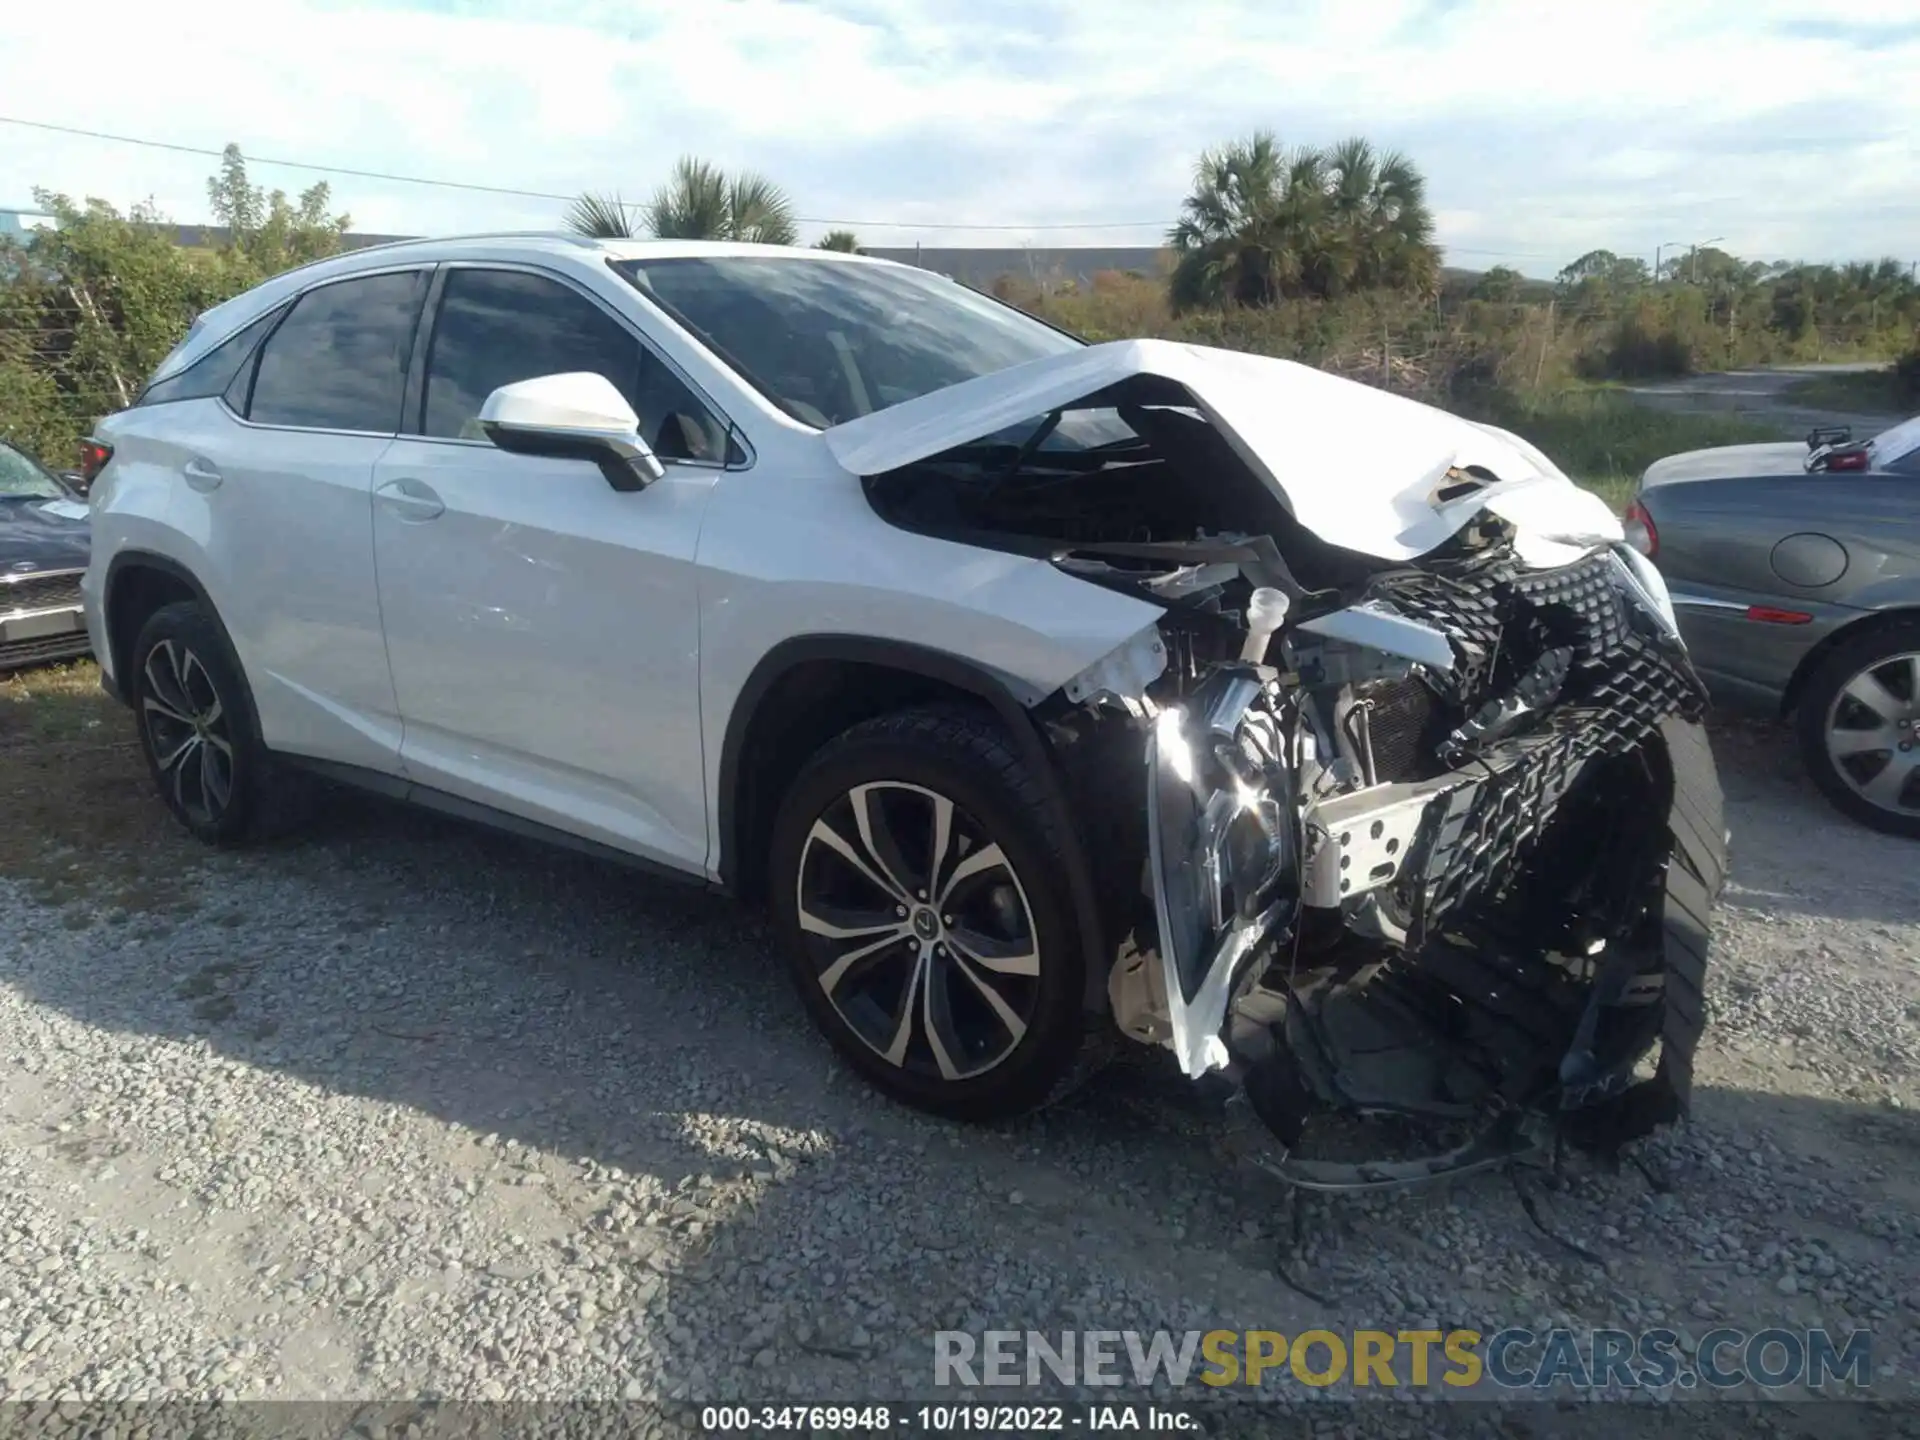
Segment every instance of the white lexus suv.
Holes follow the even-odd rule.
[[[131,708],[161,798],[192,833],[219,844],[261,833],[316,774],[637,863],[769,905],[809,1013],[848,1061],[898,1098],[960,1118],[1009,1115],[1061,1093],[1111,1037],[1164,1047],[1189,1077],[1222,1072],[1277,1137],[1270,1165],[1300,1185],[1389,1184],[1513,1156],[1560,1136],[1606,1148],[1679,1113],[1699,1032],[1709,910],[1725,865],[1718,782],[1699,724],[1702,696],[1661,583],[1607,510],[1518,437],[1284,361],[1151,340],[1091,345],[942,277],[858,256],[773,247],[511,235],[387,244],[296,269],[204,314],[131,407],[97,426],[87,623],[106,686]],[[1317,1159],[1308,1122],[1338,1110],[1406,1114],[1467,1138],[1413,1158]]]

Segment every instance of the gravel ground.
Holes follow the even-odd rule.
[[[1721,923],[1693,1121],[1639,1147],[1647,1165],[1605,1175],[1576,1159],[1539,1205],[1544,1222],[1606,1257],[1590,1264],[1535,1228],[1511,1175],[1482,1176],[1409,1194],[1310,1205],[1292,1274],[1321,1304],[1275,1273],[1283,1203],[1271,1184],[1225,1157],[1217,1115],[1146,1051],[1047,1115],[1005,1129],[956,1129],[879,1100],[838,1066],[808,1028],[759,925],[710,896],[366,800],[335,803],[300,840],[244,853],[208,853],[175,834],[146,790],[119,713],[74,695],[12,708],[0,792],[13,837],[0,845],[0,1292],[0,1399],[195,1397],[318,1399],[859,1399],[930,1394],[934,1330],[1260,1328],[1670,1324],[1688,1345],[1717,1324],[1871,1326],[1878,1395],[1920,1396],[1920,1040],[1920,849],[1849,826],[1818,801],[1775,730],[1719,732],[1736,864]]]

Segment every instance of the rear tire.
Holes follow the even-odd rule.
[[[277,833],[297,819],[304,790],[277,765],[261,743],[250,693],[220,626],[198,601],[183,601],[163,606],[145,621],[131,649],[126,688],[135,716],[141,746],[162,801],[190,833],[207,844],[231,845]]]
[[[1843,814],[1882,833],[1920,839],[1920,621],[1904,620],[1882,626],[1838,645],[1810,675],[1797,714],[1797,731],[1804,764],[1823,794]]]
[[[771,901],[797,987],[811,1017],[844,1058],[883,1092],[918,1108],[955,1119],[994,1121],[1046,1105],[1081,1079],[1090,1030],[1083,1003],[1086,973],[1055,810],[1002,729],[986,714],[928,706],[865,721],[824,746],[805,766],[783,801],[770,846]]]

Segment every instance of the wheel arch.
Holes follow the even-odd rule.
[[[179,561],[159,553],[137,549],[120,551],[110,561],[102,587],[102,608],[113,671],[123,703],[133,703],[125,671],[139,630],[153,613],[167,604],[190,601],[201,605],[239,667],[238,651],[215,603],[196,575]],[[245,702],[252,707],[252,696],[247,687],[244,667],[239,668]]]
[[[1098,1003],[1105,993],[1106,946],[1084,843],[1048,745],[1027,710],[1003,681],[976,663],[950,653],[905,642],[850,635],[817,635],[789,639],[774,647],[757,664],[738,694],[724,733],[718,774],[716,868],[722,888],[752,903],[766,898],[767,846],[773,819],[795,775],[820,746],[860,721],[907,706],[946,700],[991,710],[1061,813],[1072,905],[1088,962],[1090,999]]]
[[[1779,712],[1782,719],[1790,717],[1798,710],[1810,679],[1832,654],[1842,646],[1896,624],[1920,622],[1920,604],[1903,604],[1870,613],[1841,626],[1822,638],[1802,656],[1782,693]]]

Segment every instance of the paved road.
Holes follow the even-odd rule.
[[[1870,371],[1881,367],[1873,364],[1848,363],[1750,369],[1690,376],[1675,380],[1648,382],[1623,387],[1649,407],[1686,412],[1728,412],[1798,435],[1816,426],[1846,425],[1853,428],[1856,436],[1869,436],[1887,427],[1897,417],[1884,413],[1851,412],[1811,407],[1793,402],[1787,393],[1794,385],[1819,375]]]

